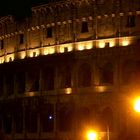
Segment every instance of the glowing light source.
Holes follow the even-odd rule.
[[[65,91],[66,94],[71,94],[72,93],[72,89],[70,88],[66,88]]]
[[[59,49],[59,51],[60,53],[69,52],[73,50],[73,48],[72,44],[64,44],[66,45],[61,45]]]
[[[10,62],[14,60],[14,54],[10,54],[6,56],[6,62]]]
[[[129,45],[129,41],[127,40],[123,40],[122,42],[122,46],[128,46]]]
[[[115,42],[116,41],[112,40],[108,43],[110,43],[110,47],[114,47],[115,46]]]
[[[44,48],[44,55],[53,54],[55,53],[55,47],[53,46],[49,47]]]
[[[86,48],[87,49],[92,49],[92,46],[91,45],[87,45]]]
[[[64,47],[61,46],[60,49],[60,53],[64,53]]]
[[[80,51],[84,50],[85,49],[83,45],[78,45],[78,48],[76,48]]]
[[[27,91],[26,96],[30,96],[31,97],[35,95],[35,92],[28,92]]]
[[[140,113],[140,97],[139,97],[135,100],[134,105],[134,110],[139,113]]]
[[[73,50],[73,48],[71,44],[70,46],[69,44],[68,49],[69,52]]]
[[[50,47],[49,50],[49,54],[51,54],[55,53],[55,48],[54,47]]]
[[[98,132],[92,131],[94,130],[90,130],[86,132],[88,133],[86,135],[88,140],[97,140],[97,136],[98,138],[97,133]]]
[[[87,49],[92,49],[92,42],[86,42],[85,47]]]
[[[39,50],[37,49],[33,49],[35,50],[31,50],[29,56],[31,57],[35,57],[39,56]]]
[[[48,55],[49,51],[48,53],[48,49],[44,49],[44,55]]]
[[[23,59],[24,59],[26,55],[25,51],[24,51],[20,53],[20,58]]]
[[[99,48],[110,47],[114,47],[115,45],[115,39],[106,39],[102,40],[99,40],[98,45]],[[107,46],[106,47],[106,45],[107,45]]]
[[[4,63],[4,57],[0,57],[0,62],[1,64]]]
[[[123,37],[121,40],[121,44],[122,46],[126,46],[130,45],[131,41],[132,43],[132,38],[128,37]]]
[[[48,119],[49,117],[49,120],[51,120],[53,119],[52,115],[49,115]]]
[[[106,87],[107,86],[97,86],[96,89],[98,92],[105,92],[107,90]]]
[[[30,57],[33,57],[33,52],[31,52],[30,55]]]
[[[100,41],[99,44],[99,48],[104,48],[105,46],[105,42],[104,41]]]

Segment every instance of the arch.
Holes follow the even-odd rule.
[[[113,79],[114,81],[113,76],[113,64],[111,63],[107,63],[103,65],[101,69],[100,67],[100,83],[103,84],[113,84]]]
[[[86,87],[91,86],[91,68],[89,64],[85,63],[81,65],[80,66],[78,72],[78,86],[81,87]]]
[[[60,81],[61,79],[60,84],[61,84],[60,87],[62,88],[66,88],[71,87],[71,70],[70,66],[66,66],[63,68],[62,69],[60,73]]]
[[[19,71],[21,72],[17,72],[16,77],[17,93],[19,94],[23,94],[25,91],[25,86],[26,80],[25,82],[26,78],[25,79],[26,76],[24,71]]]
[[[14,73],[12,72],[7,72],[5,76],[6,89],[6,93],[7,95],[11,95],[14,94],[14,81],[13,83],[14,79]]]
[[[21,101],[22,100],[18,100],[15,104],[14,107],[15,105],[14,109],[13,118],[15,128],[15,132],[18,133],[22,133],[23,129],[23,107]]]
[[[54,104],[50,103],[41,103],[40,114],[41,122],[40,120],[41,126],[41,128],[43,132],[53,132],[54,128],[54,116],[55,118],[54,113]]]
[[[74,112],[73,105],[70,103],[63,103],[59,106],[61,106],[58,111],[58,122],[59,130],[62,131],[68,131],[72,130],[74,117]]]
[[[28,83],[28,90],[29,92],[39,91],[39,70],[36,71],[32,70],[27,72],[27,83]],[[23,83],[24,83],[24,78],[23,78]],[[23,88],[25,88],[23,87]],[[25,90],[23,89],[23,90]]]
[[[122,70],[122,80],[123,84],[128,84],[132,81],[133,81],[134,78],[136,81],[135,77],[136,79],[136,75],[137,71],[136,73],[138,67],[138,63],[135,62],[137,61],[127,60],[123,63]]]
[[[50,66],[46,66],[48,67],[43,68],[42,73],[42,90],[46,91],[49,90],[53,90],[54,89],[55,79],[55,67]]]
[[[90,114],[89,116],[90,113],[90,109],[87,107],[83,107],[79,109],[79,114],[82,118],[83,115],[83,119],[87,119],[85,118],[89,119]]]
[[[92,121],[92,113],[91,109],[87,108],[89,107],[83,106],[85,107],[79,107],[81,108],[77,109],[76,116],[76,123],[77,127],[82,129],[86,127],[91,125]]]

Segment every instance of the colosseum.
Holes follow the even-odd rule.
[[[96,131],[98,135],[97,140],[126,140],[133,139],[138,140],[140,136],[140,116],[133,110],[132,101],[136,96],[140,95],[140,29],[140,0],[58,0],[44,4],[31,7],[31,15],[21,20],[17,20],[13,15],[8,15],[0,18],[0,134],[1,140],[75,140],[87,140],[86,135],[87,130],[92,129]]]

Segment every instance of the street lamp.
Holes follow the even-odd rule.
[[[90,131],[87,131],[86,136],[88,140],[97,140],[98,136],[97,132],[96,132],[92,130],[88,130]]]
[[[140,114],[140,97],[137,97],[134,101],[134,102],[133,106],[135,111],[139,114]],[[138,131],[140,130],[140,123],[138,123]],[[138,139],[140,139],[139,131],[138,134]]]
[[[140,97],[136,99],[134,103],[134,110],[139,113],[140,113]]]

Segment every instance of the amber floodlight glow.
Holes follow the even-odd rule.
[[[98,133],[92,130],[88,130],[90,131],[87,131],[86,137],[87,135],[87,140],[97,140],[98,135],[96,134]]]
[[[139,113],[140,113],[140,97],[136,99],[134,103],[134,110]]]

